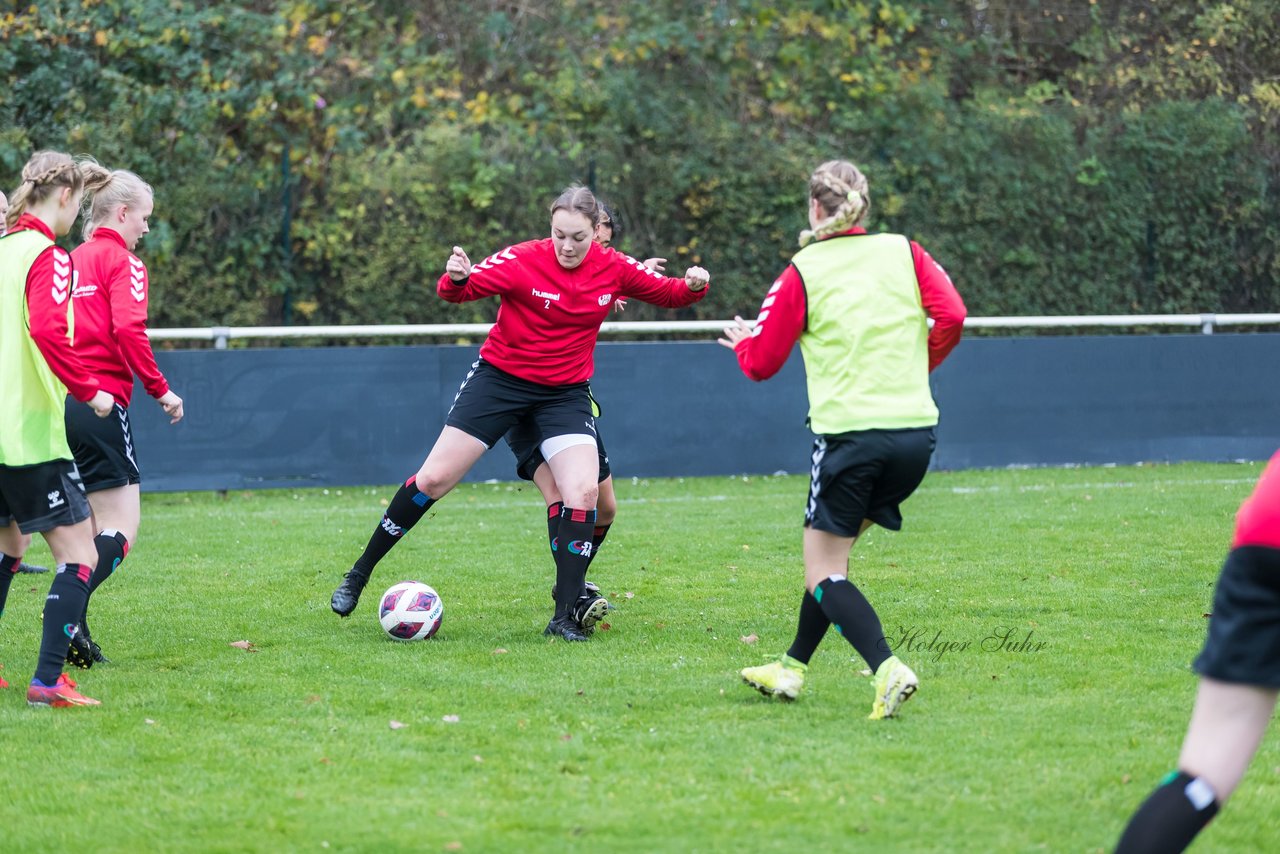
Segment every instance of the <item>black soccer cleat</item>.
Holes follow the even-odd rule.
[[[544,631],[544,635],[551,636],[557,636],[569,642],[580,642],[587,641],[587,636],[582,632],[577,623],[571,616],[566,615],[551,619]]]
[[[587,595],[599,595],[600,587],[589,580],[584,582]],[[551,597],[554,602],[556,599],[557,587],[554,583],[551,592]]]
[[[81,669],[90,669],[94,663],[109,663],[108,659],[102,654],[101,649],[87,634],[78,630],[71,638],[66,658],[67,663]]]
[[[331,599],[331,609],[342,618],[348,616],[357,606],[360,596],[369,579],[353,569],[345,574],[343,581],[333,593]]]
[[[610,609],[610,603],[603,597],[593,592],[589,591],[586,595],[579,598],[571,611],[572,617],[581,629],[583,634],[588,636],[594,633],[596,625],[601,621]]]
[[[48,567],[21,562],[19,565],[18,571],[22,573],[33,574],[48,573]]]

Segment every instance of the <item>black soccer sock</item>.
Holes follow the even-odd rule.
[[[571,612],[572,607],[585,592],[584,582],[587,564],[594,549],[592,538],[596,510],[575,509],[565,506],[561,512],[554,553],[556,568],[556,586],[557,598],[555,616],[559,617]]]
[[[607,536],[611,524],[602,525],[597,525],[594,529],[592,539],[593,548],[590,556],[587,561],[587,569],[589,570],[591,564],[594,560],[599,552],[601,545]]]
[[[13,578],[18,571],[21,563],[21,557],[14,557],[7,554],[0,553],[0,617],[3,614],[8,594]]]
[[[831,623],[816,599],[806,590],[802,599],[796,636],[790,648],[787,652],[787,656],[807,665],[823,639]]]
[[[122,533],[113,529],[104,529],[94,539],[98,555],[98,561],[89,582],[89,597],[111,576],[128,554],[129,543]],[[79,623],[82,632],[88,636],[87,617],[88,598],[86,599],[85,608]]]
[[[415,478],[411,475],[395,494],[362,554],[353,565],[353,570],[368,578],[376,565],[391,549],[423,516],[435,501],[417,489]]]
[[[549,543],[552,556],[554,561],[557,545],[557,537],[559,529],[561,512],[564,506],[564,502],[560,501],[548,505],[547,510],[548,515],[547,519]]]
[[[885,639],[880,620],[874,609],[859,589],[845,578],[831,577],[820,582],[815,589],[814,596],[827,618],[864,659],[874,673],[892,654]]]
[[[42,639],[35,676],[44,686],[53,686],[62,672],[72,634],[76,631],[78,619],[83,612],[87,599],[92,568],[87,565],[71,563],[58,566],[45,603],[43,617]]]
[[[1185,772],[1178,770],[1167,775],[1158,788],[1153,791],[1133,815],[1116,848],[1116,854],[1175,854],[1184,850],[1217,813],[1219,808],[1215,792],[1203,778],[1193,778]]]

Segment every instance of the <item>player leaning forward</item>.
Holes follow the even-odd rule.
[[[927,376],[960,341],[965,307],[946,273],[918,244],[898,234],[870,234],[860,225],[869,210],[868,181],[851,163],[832,160],[817,167],[809,182],[809,231],[801,233],[801,249],[767,293],[753,331],[738,317],[719,342],[734,349],[744,374],[757,381],[773,376],[785,363],[794,343],[799,340],[807,374],[810,426],[817,435],[813,445],[810,488],[803,533],[805,584],[795,642],[778,661],[742,670],[744,681],[766,694],[794,699],[802,688],[808,662],[832,623],[876,674],[872,719],[892,717],[917,688],[917,676],[893,654],[874,608],[848,577],[848,559],[853,542],[872,524],[899,531],[902,521],[899,506],[923,480],[934,446],[938,414]]]
[[[434,504],[455,487],[481,456],[521,419],[529,418],[536,427],[542,452],[563,498],[556,541],[556,606],[545,633],[573,641],[587,640],[584,628],[590,628],[609,606],[601,596],[586,593],[585,570],[591,556],[598,491],[598,454],[589,384],[597,335],[615,300],[630,297],[665,307],[688,306],[704,297],[710,276],[696,265],[681,278],[663,277],[627,256],[593,242],[601,211],[597,200],[587,188],[570,187],[551,205],[551,237],[517,244],[473,265],[464,250],[455,246],[436,288],[441,298],[457,303],[495,296],[502,298],[496,321],[460,389],[433,448],[415,476],[409,477],[393,498],[364,551],[332,596],[331,608],[342,617],[353,611],[375,565]]]

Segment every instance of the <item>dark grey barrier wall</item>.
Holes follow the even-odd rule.
[[[978,339],[965,341],[932,377],[942,415],[935,466],[945,468],[1199,460],[1266,459],[1280,444],[1280,385],[1275,378],[1280,334]],[[186,490],[396,483],[415,472],[437,435],[460,383],[477,355],[477,346],[391,347],[159,352],[160,365],[186,403],[187,418],[173,427],[139,388],[131,411],[146,490]],[[811,437],[804,425],[807,398],[798,350],[777,377],[759,385],[743,378],[731,353],[713,342],[661,343],[604,343],[598,346],[594,389],[604,409],[599,424],[617,477],[719,475],[807,471]],[[512,456],[503,444],[483,457],[468,479],[514,479]]]

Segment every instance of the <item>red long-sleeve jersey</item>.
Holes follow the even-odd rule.
[[[773,376],[782,368],[796,342],[807,327],[807,300],[802,278],[794,265],[789,265],[771,287],[762,305],[753,336],[740,342],[735,349],[742,370],[752,380],[761,381]],[[914,240],[910,244],[924,311],[934,322],[928,337],[929,371],[935,370],[959,342],[967,312],[962,300],[944,269]],[[866,230],[859,226],[842,233],[849,234],[865,234]]]
[[[1235,533],[1231,548],[1246,546],[1261,546],[1280,550],[1280,452],[1276,452],[1265,468],[1252,494],[1242,505],[1237,515]]]
[[[29,320],[29,333],[50,369],[76,400],[88,402],[99,389],[99,383],[73,347],[69,335],[68,311],[74,277],[73,259],[62,247],[52,246],[39,255],[27,274],[25,291]],[[43,221],[30,214],[22,214],[12,231],[37,230],[53,241],[55,234]]]
[[[170,389],[157,364],[147,334],[148,274],[144,263],[128,250],[120,234],[108,228],[97,228],[91,239],[71,252],[77,275],[72,295],[75,305],[74,346],[87,366],[99,377],[103,387],[123,406],[129,406],[136,373],[148,395],[157,399]]]
[[[569,271],[559,264],[550,237],[513,245],[472,266],[471,277],[457,284],[445,273],[437,283],[438,294],[447,301],[459,303],[496,295],[502,298],[496,320],[480,351],[481,358],[508,373],[542,385],[565,385],[589,380],[593,372],[593,354],[599,330],[615,299],[632,298],[664,307],[683,307],[700,301],[708,291],[691,292],[682,278],[669,278],[653,272],[634,259],[612,249],[592,243],[579,266]]]

